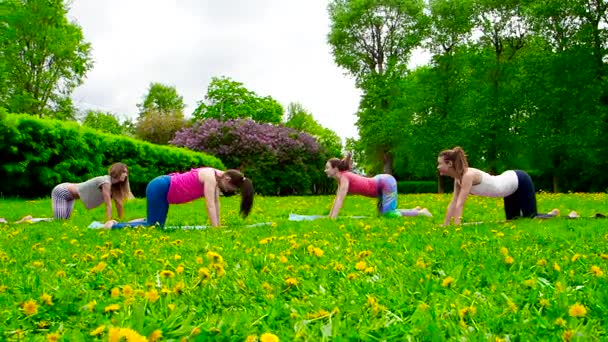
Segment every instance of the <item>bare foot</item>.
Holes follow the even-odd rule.
[[[428,217],[432,217],[432,215],[428,209],[427,208],[423,208],[418,211],[419,216],[420,215],[426,216]]]
[[[118,221],[114,220],[110,220],[106,222],[105,221],[104,228],[105,229],[111,229],[114,224],[118,223]]]
[[[554,209],[547,213],[547,214],[552,215],[559,216],[560,214],[560,213],[559,209],[556,208]]]
[[[413,210],[417,210],[418,211],[422,209],[420,206],[417,206],[413,208]]]
[[[571,211],[568,215],[568,217],[573,218],[577,218],[581,216],[575,211]]]
[[[25,216],[18,221],[14,222],[17,223],[21,223],[26,222],[32,219],[33,217],[31,215],[27,215]]]

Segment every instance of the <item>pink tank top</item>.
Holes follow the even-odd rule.
[[[376,182],[374,178],[369,178],[358,175],[349,171],[345,171],[340,173],[342,177],[346,177],[349,182],[349,186],[348,193],[361,195],[369,197],[376,197],[378,193],[377,188]]]
[[[199,198],[204,197],[204,185],[199,181],[198,172],[203,168],[197,168],[184,173],[176,173],[170,174],[170,184],[167,199],[168,203],[173,204],[177,204],[186,203]]]

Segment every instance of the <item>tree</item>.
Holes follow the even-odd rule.
[[[391,86],[389,80],[393,81],[404,75],[412,51],[422,39],[426,21],[422,11],[424,4],[422,0],[333,0],[328,7],[331,25],[328,41],[331,46],[335,62],[346,70],[356,78],[357,86],[363,90],[364,98],[358,112],[361,142],[367,145],[368,156],[378,156],[383,162],[383,172],[392,173],[391,136],[392,132],[380,129],[389,125],[381,125],[388,111],[392,97],[388,96],[390,90],[381,87]],[[372,139],[379,136],[387,139],[377,139],[372,143]]]
[[[122,134],[123,128],[119,121],[114,114],[98,111],[89,110],[85,115],[82,122],[82,125],[88,127],[104,132],[117,135]]]
[[[306,109],[300,103],[291,103],[288,105],[287,116],[285,126],[292,128],[301,132],[304,132],[309,134],[316,138],[320,144],[326,150],[326,154],[330,157],[339,157],[342,152],[342,143],[340,137],[333,131],[320,125]]]
[[[193,114],[194,120],[201,120],[213,118],[224,121],[238,118],[247,119],[251,119],[258,122],[279,123],[283,114],[283,109],[281,105],[270,96],[260,97],[255,93],[245,88],[243,84],[232,80],[226,77],[213,77],[208,87],[204,100],[199,102]]]
[[[178,94],[175,87],[164,85],[160,83],[151,83],[145,96],[142,103],[137,104],[140,111],[139,116],[144,116],[151,112],[158,113],[158,114],[175,115],[183,117],[183,110],[185,107],[182,96]]]
[[[69,23],[66,17],[67,9],[63,0],[4,0],[0,5],[0,56],[3,61],[0,66],[2,77],[0,81],[0,105],[6,107],[10,112],[27,113],[39,116],[53,116],[52,105],[57,103],[59,108],[65,109],[66,102],[74,88],[81,84],[86,72],[93,66],[90,54],[91,48],[89,43],[85,42],[81,28],[74,23]]]

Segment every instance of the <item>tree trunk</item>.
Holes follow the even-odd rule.
[[[553,177],[553,191],[554,193],[558,193],[559,191],[558,180],[559,180],[557,175],[554,174]]]
[[[383,169],[383,173],[388,174],[392,174],[392,157],[388,151],[385,151],[383,154],[383,158],[384,164]]]

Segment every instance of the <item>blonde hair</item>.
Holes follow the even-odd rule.
[[[118,162],[111,165],[108,171],[109,175],[114,179],[118,179],[123,172],[127,172],[127,177],[123,182],[113,183],[111,186],[111,197],[116,200],[123,202],[130,199],[134,198],[134,197],[131,191],[128,176],[128,168],[126,164]]]
[[[462,179],[463,176],[469,167],[466,154],[462,148],[457,146],[452,149],[446,150],[439,153],[439,156],[443,158],[445,162],[452,161],[455,170],[458,176],[458,179]]]

